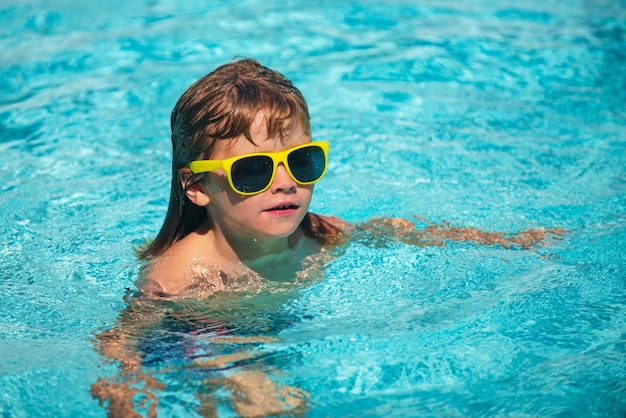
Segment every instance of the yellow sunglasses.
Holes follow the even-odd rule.
[[[246,196],[261,193],[268,189],[274,180],[278,165],[282,162],[290,177],[297,183],[303,185],[311,184],[320,180],[326,172],[329,145],[326,141],[308,143],[278,152],[246,154],[222,160],[199,160],[191,162],[188,166],[194,174],[224,169],[229,183],[233,190],[238,193]]]

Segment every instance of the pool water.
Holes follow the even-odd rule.
[[[303,92],[311,107],[313,138],[331,142],[330,169],[316,189],[312,210],[360,224],[374,217],[404,217],[423,227],[424,221],[513,233],[533,228],[565,228],[568,233],[546,246],[526,250],[450,242],[443,246],[414,246],[391,240],[376,243],[359,238],[336,250],[333,259],[307,277],[266,283],[258,290],[155,307],[166,318],[140,341],[148,371],[166,385],[157,393],[159,416],[199,416],[201,392],[212,391],[221,417],[235,414],[219,380],[238,373],[260,372],[276,383],[309,393],[305,416],[623,416],[626,412],[626,17],[625,1],[361,1],[353,2],[171,1],[101,2],[4,0],[0,5],[0,232],[0,281],[0,415],[7,417],[54,416],[106,417],[106,410],[89,394],[92,383],[119,374],[119,367],[93,349],[97,334],[118,327],[139,267],[131,249],[158,232],[167,206],[170,161],[169,114],[179,95],[196,79],[236,56],[253,57],[288,76]],[[211,367],[205,362],[233,352],[249,356]],[[218,339],[224,334],[248,340]]]

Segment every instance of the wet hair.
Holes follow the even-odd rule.
[[[261,110],[265,113],[268,138],[276,138],[282,142],[288,139],[286,134],[296,121],[306,134],[310,137],[310,121],[307,104],[301,92],[283,75],[262,65],[254,59],[241,59],[221,66],[197,81],[186,90],[176,104],[171,114],[172,168],[171,193],[167,213],[162,227],[154,240],[137,252],[141,260],[160,255],[174,243],[196,229],[205,221],[211,222],[205,208],[194,204],[186,197],[186,191],[203,178],[204,174],[195,175],[184,169],[191,161],[210,158],[217,140],[231,140],[242,135],[249,141],[253,142],[250,131],[256,116]]]

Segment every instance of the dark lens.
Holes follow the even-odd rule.
[[[288,163],[291,171],[295,178],[300,182],[311,182],[320,178],[324,171],[325,167],[325,159],[323,149],[317,146],[310,146],[304,148],[298,149],[292,152],[288,155]]]
[[[252,193],[260,191],[268,185],[271,179],[273,170],[273,163],[272,159],[266,156],[252,156],[236,161],[231,168],[231,176],[234,187],[238,190],[245,193]]]

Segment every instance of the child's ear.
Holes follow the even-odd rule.
[[[210,201],[208,194],[204,190],[200,183],[195,183],[186,191],[186,195],[191,202],[198,206],[207,206]]]
[[[198,181],[187,188],[185,193],[189,200],[196,205],[201,207],[206,206],[210,202],[210,198]],[[183,190],[185,190],[186,187],[191,178],[192,174],[188,169],[184,169],[180,171],[180,179]]]

